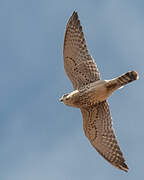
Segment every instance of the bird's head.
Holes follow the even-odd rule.
[[[75,107],[76,106],[76,102],[78,101],[79,96],[79,92],[80,91],[76,90],[70,93],[66,94],[64,94],[60,99],[60,101],[69,106],[74,106]]]
[[[65,94],[60,98],[60,102],[64,102],[65,104],[66,100],[67,102],[69,98],[68,95],[70,94]]]

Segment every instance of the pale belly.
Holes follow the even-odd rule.
[[[85,86],[86,87],[81,88],[78,90],[73,91],[73,92],[68,95],[70,98],[69,104],[68,102],[67,105],[75,107],[79,107],[90,106],[103,101],[107,99],[110,95],[113,92],[111,92],[107,89],[106,85],[108,81],[102,80],[100,80]]]
[[[106,86],[107,81],[101,80],[90,84],[90,86],[85,89],[87,90],[79,90],[80,92],[80,99],[81,105],[93,105],[97,103],[101,102],[105,100],[109,97],[111,93],[108,90]]]

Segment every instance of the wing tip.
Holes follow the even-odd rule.
[[[77,11],[76,10],[72,13],[71,17],[70,17],[67,25],[72,25],[81,26],[80,23],[79,17]]]
[[[78,12],[75,10],[74,9],[72,16],[73,17],[78,17]]]
[[[129,169],[126,163],[123,162],[122,164],[118,166],[118,168],[126,172],[128,172]]]
[[[79,19],[77,11],[74,11],[70,19],[72,19],[70,20],[77,22],[75,21],[79,21]]]
[[[124,171],[127,172],[128,172],[129,169],[126,163],[124,162],[120,162],[122,163],[111,163],[114,167]]]

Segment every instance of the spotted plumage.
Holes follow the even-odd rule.
[[[128,171],[128,167],[125,162],[122,152],[118,144],[112,125],[112,119],[110,113],[109,106],[106,100],[115,90],[123,86],[128,83],[133,81],[137,79],[138,75],[136,71],[129,72],[111,80],[100,80],[100,75],[97,66],[89,52],[86,43],[80,22],[77,12],[74,11],[67,24],[66,29],[64,40],[63,57],[64,55],[64,67],[67,74],[72,83],[74,90],[73,92],[64,95],[61,99],[65,104],[71,106],[75,107],[80,108],[82,114],[83,120],[83,128],[86,136],[89,140],[92,145],[104,158],[114,166],[124,171]]]

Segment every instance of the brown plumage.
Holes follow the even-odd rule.
[[[133,81],[137,79],[138,75],[136,71],[129,72],[111,80],[100,80],[100,75],[97,67],[93,59],[88,50],[80,22],[78,16],[77,12],[73,12],[73,13],[68,22],[66,28],[63,53],[64,59],[64,67],[67,74],[72,83],[75,90],[72,92],[63,96],[62,96],[61,100],[67,105],[80,108],[82,113],[83,121],[83,128],[86,136],[89,140],[94,148],[109,162],[114,166],[124,171],[128,171],[128,167],[126,164],[121,150],[116,139],[112,125],[112,119],[110,113],[109,106],[106,100],[115,90],[123,86],[128,83]]]
[[[66,29],[64,41],[63,55],[64,57],[64,65],[66,72],[68,76],[72,82],[74,88],[77,89],[82,86],[90,83],[100,79],[100,76],[96,65],[93,59],[89,53],[87,47],[84,37],[83,30],[82,32],[82,27],[78,18],[78,16],[76,12],[74,12],[72,16],[70,18],[67,24]]]

